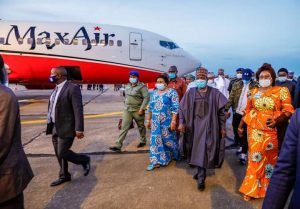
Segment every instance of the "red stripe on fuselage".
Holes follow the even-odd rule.
[[[39,84],[48,83],[48,78],[50,74],[50,70],[54,67],[63,66],[73,66],[80,67],[81,73],[83,79],[83,83],[107,83],[111,84],[116,83],[128,83],[128,75],[131,70],[135,70],[140,72],[140,80],[143,82],[153,82],[160,73],[161,72],[150,71],[150,70],[133,67],[129,67],[125,65],[91,61],[81,60],[77,60],[66,58],[61,58],[40,56],[22,55],[7,54],[3,54],[4,61],[8,64],[12,71],[12,73],[9,77],[11,83],[22,83]]]

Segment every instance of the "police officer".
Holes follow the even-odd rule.
[[[137,147],[144,147],[146,144],[146,129],[144,124],[145,118],[145,111],[150,99],[149,95],[148,90],[144,83],[139,82],[139,73],[136,71],[131,71],[129,74],[130,77],[129,80],[130,83],[126,86],[125,91],[125,104],[123,112],[122,121],[122,125],[121,132],[115,146],[108,148],[111,150],[116,152],[120,152],[125,138],[131,126],[133,119],[134,119],[138,127],[140,135],[140,142]]]

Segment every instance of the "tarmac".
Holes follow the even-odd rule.
[[[88,209],[208,209],[256,209],[261,208],[262,200],[253,200],[246,203],[238,191],[244,176],[246,167],[240,164],[234,150],[228,148],[222,169],[209,170],[206,182],[206,188],[204,192],[199,192],[197,188],[197,182],[193,179],[196,169],[192,168],[183,161],[178,162],[174,161],[168,166],[147,173],[146,168],[149,162],[149,139],[146,147],[140,149],[136,147],[139,142],[139,134],[136,128],[129,131],[123,147],[123,153],[113,153],[107,147],[113,145],[119,134],[117,126],[122,113],[124,99],[119,92],[114,92],[113,86],[107,85],[104,93],[97,91],[87,91],[85,86],[82,92],[83,96],[85,120],[85,138],[80,140],[75,139],[72,149],[73,151],[90,155],[92,167],[89,175],[85,177],[81,166],[69,164],[70,171],[72,175],[72,181],[56,187],[49,187],[50,183],[58,178],[59,167],[54,152],[50,136],[45,136],[47,106],[51,90],[26,90],[18,88],[15,92],[19,99],[22,125],[22,142],[35,176],[24,192],[26,209],[77,209],[81,208]],[[230,123],[228,123],[228,133],[227,146],[232,142],[232,131]]]

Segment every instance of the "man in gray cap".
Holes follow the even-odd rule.
[[[126,86],[125,91],[125,104],[123,112],[122,121],[121,132],[118,139],[116,141],[116,145],[109,148],[111,150],[116,152],[120,152],[124,141],[127,134],[131,126],[133,119],[134,119],[138,127],[140,135],[140,143],[138,144],[138,148],[144,147],[146,144],[146,129],[144,124],[145,120],[145,111],[150,99],[149,95],[148,90],[144,83],[139,82],[139,73],[136,71],[131,71],[129,74],[130,77],[129,80],[130,83]]]

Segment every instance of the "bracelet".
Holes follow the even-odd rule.
[[[146,120],[146,122],[150,122],[150,120]]]

